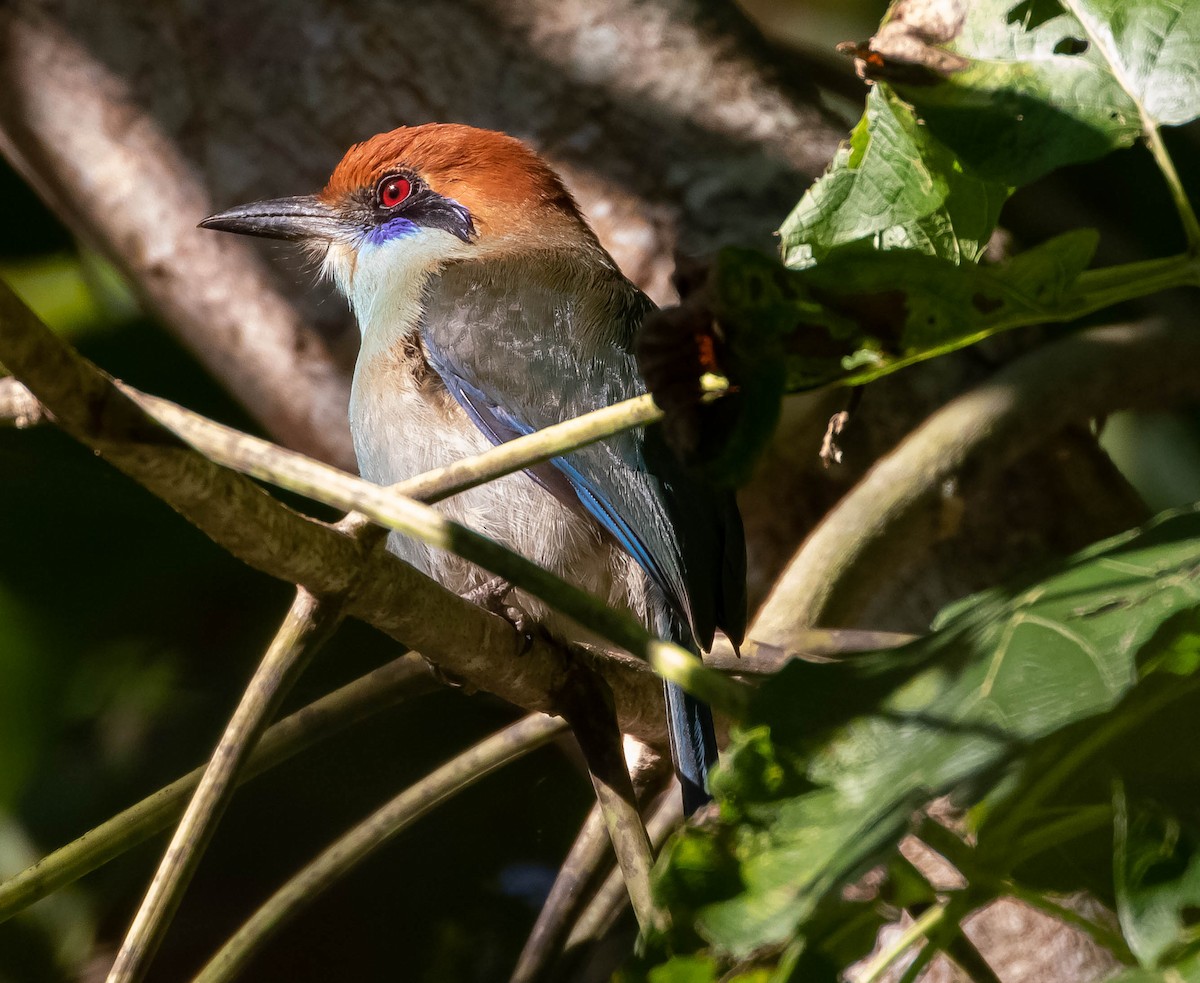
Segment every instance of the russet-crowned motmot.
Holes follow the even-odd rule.
[[[490,446],[644,392],[632,352],[633,334],[652,303],[618,271],[555,173],[528,147],[506,134],[463,126],[436,124],[396,129],[350,148],[321,193],[238,206],[203,220],[208,228],[297,241],[315,253],[353,309],[363,337],[351,394],[350,422],[361,475],[384,486],[484,450]],[[732,495],[692,480],[652,429],[622,435],[456,496],[438,506],[442,511],[636,616],[652,630],[695,649],[710,647],[716,627],[740,643],[745,623],[745,560],[741,521]],[[672,750],[689,812],[706,800],[706,776],[716,752],[709,710],[671,685],[666,688]],[[464,560],[394,533],[388,548],[459,594],[481,587],[490,577]],[[515,603],[560,638],[578,639],[580,630],[533,599],[519,594]]]

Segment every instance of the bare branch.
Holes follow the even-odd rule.
[[[318,895],[395,836],[446,800],[505,764],[547,743],[566,729],[566,722],[539,714],[526,717],[474,746],[401,793],[336,841],[270,897],[206,965],[192,983],[220,983],[233,979],[276,929],[299,912]]]
[[[186,774],[0,884],[0,922],[94,870],[165,829],[181,815],[188,797],[204,774],[202,766]],[[246,781],[308,748],[321,739],[389,707],[407,697],[429,691],[437,686],[424,660],[410,652],[293,713],[266,731],[237,780]]]
[[[238,774],[243,770],[269,720],[300,673],[342,622],[341,604],[333,599],[321,601],[299,587],[292,605],[237,706],[161,860],[149,888],[129,928],[109,974],[109,983],[132,983],[144,977],[201,858],[233,794]]]
[[[563,693],[563,714],[570,723],[587,765],[599,807],[639,924],[644,931],[663,931],[667,926],[667,914],[655,903],[650,886],[650,871],[653,861],[650,839],[642,822],[633,785],[624,755],[611,696],[598,676],[576,673],[573,677],[573,687]]]
[[[787,639],[811,624],[829,620],[851,620],[847,613],[855,600],[868,596],[881,576],[895,577],[894,568],[879,555],[913,541],[935,539],[936,510],[920,508],[936,500],[947,486],[981,483],[1073,422],[1131,407],[1162,406],[1200,395],[1200,380],[1190,368],[1200,356],[1200,336],[1190,327],[1154,322],[1090,329],[1035,350],[1010,364],[990,379],[944,406],[876,465],[817,527],[793,558],[750,629],[756,638]]]
[[[619,872],[614,871],[602,884],[572,929],[564,946],[564,954],[568,955],[580,946],[599,940],[610,930],[629,900]],[[682,798],[668,790],[655,807],[646,827],[655,850],[660,849],[670,832],[682,822]]]
[[[265,573],[303,586],[316,595],[350,593],[346,613],[369,622],[471,684],[525,708],[553,711],[556,691],[569,674],[569,662],[562,650],[540,639],[518,660],[524,641],[507,621],[459,598],[383,550],[366,551],[346,533],[304,517],[277,502],[249,480],[219,468],[157,426],[104,375],[45,328],[7,288],[0,284],[0,358],[37,396],[63,428],[164,500],[229,552]],[[665,741],[660,686],[649,670],[606,659],[598,667],[614,693],[623,729],[656,746]]]

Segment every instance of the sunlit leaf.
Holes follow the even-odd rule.
[[[1200,6],[1168,0],[1024,0],[974,0],[958,5],[964,16],[958,33],[935,47],[962,59],[962,66],[916,85],[896,80],[897,90],[914,105],[930,130],[979,176],[1013,185],[1025,184],[1060,166],[1094,159],[1133,142],[1152,124],[1183,124],[1200,113]]]
[[[870,249],[908,249],[958,262],[974,263],[982,253],[1010,189],[996,182],[983,180],[963,170],[953,155],[915,118],[910,109],[883,87],[874,88],[868,98],[865,114],[824,175],[812,186],[780,229],[784,264],[797,269],[808,267],[851,245],[858,244]]]

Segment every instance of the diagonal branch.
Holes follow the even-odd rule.
[[[637,920],[643,931],[663,931],[667,926],[667,913],[655,903],[650,886],[650,870],[653,864],[653,854],[649,837],[641,819],[633,784],[622,749],[622,743],[610,694],[597,675],[580,672],[573,675],[573,687],[565,694],[563,713],[570,725],[585,759],[599,805]]]
[[[193,983],[221,983],[233,979],[276,929],[299,912],[321,892],[387,842],[450,797],[504,765],[546,743],[567,729],[563,720],[532,714],[477,744],[403,792],[325,849],[322,853],[283,886],[226,943],[195,978]]]
[[[129,928],[108,976],[109,983],[132,983],[143,978],[224,811],[232,797],[238,773],[243,769],[271,718],[295,680],[342,621],[341,603],[334,599],[319,600],[302,588],[298,588],[292,605],[235,710],[167,848],[143,900]]]
[[[1071,423],[1129,408],[1160,407],[1200,396],[1200,378],[1190,367],[1200,363],[1200,335],[1191,323],[1152,322],[1089,329],[1036,349],[1011,363],[981,385],[946,404],[881,460],[820,523],[793,557],[750,628],[756,638],[789,639],[811,624],[852,620],[854,606],[876,589],[879,577],[894,577],[894,567],[883,559],[909,542],[934,538],[929,526],[936,513],[930,507],[947,483],[981,483]]]
[[[524,641],[507,621],[459,598],[383,550],[368,551],[346,533],[288,509],[249,480],[218,467],[156,425],[103,374],[52,334],[7,288],[0,283],[0,361],[30,389],[64,429],[170,505],[230,553],[265,573],[302,586],[319,596],[342,593],[353,581],[357,586],[346,607],[346,614],[365,620],[471,684],[527,709],[553,711],[556,691],[570,670],[563,650],[539,638],[519,660]],[[603,660],[597,667],[612,688],[624,730],[658,747],[665,741],[659,685],[650,672],[627,661]]]
[[[202,778],[202,766],[186,774],[0,884],[0,922],[93,871],[165,829],[182,814],[186,800]],[[321,739],[407,698],[437,688],[424,660],[412,653],[404,655],[293,713],[266,731],[237,780],[245,781],[299,753]]]
[[[574,925],[563,947],[564,954],[569,956],[581,946],[598,941],[612,928],[628,901],[628,895],[619,872],[614,871],[602,884]],[[671,789],[661,797],[646,824],[653,848],[659,850],[672,830],[682,822],[682,798]]]

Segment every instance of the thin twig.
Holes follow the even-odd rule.
[[[1200,254],[1200,223],[1184,188],[1183,183],[1163,139],[1159,127],[1155,124],[1150,124],[1145,135],[1145,141],[1164,178],[1183,227],[1187,241],[1189,253],[1194,256]]]
[[[513,440],[482,453],[410,478],[394,487],[410,498],[434,502],[633,428],[657,421],[663,415],[648,394],[618,403]],[[305,495],[330,480],[336,481],[347,472],[210,420],[173,402],[118,383],[122,391],[171,432],[213,461],[231,469]]]
[[[867,963],[862,972],[856,979],[856,983],[878,983],[888,969],[916,944],[924,939],[939,926],[951,907],[950,901],[933,904],[916,919],[888,946]]]
[[[955,962],[965,973],[971,983],[1004,983],[969,937],[959,930],[945,943],[945,955]]]
[[[915,983],[927,967],[940,952],[940,948],[932,939],[928,939],[915,953],[912,960],[899,978],[898,983]]]
[[[622,749],[622,742],[611,694],[598,675],[580,669],[571,676],[571,688],[560,691],[563,713],[570,724],[584,756],[597,798],[638,923],[644,931],[665,929],[668,923],[666,912],[655,904],[650,887],[650,872],[653,862],[653,854],[648,834],[642,822],[633,785]]]
[[[192,983],[225,983],[235,976],[278,928],[375,850],[449,798],[505,764],[545,744],[566,729],[566,722],[536,713],[526,717],[474,746],[401,793],[328,847],[262,905],[222,947],[194,979]]]
[[[0,884],[0,922],[114,859],[163,830],[181,815],[189,796],[205,771],[202,765],[97,826]],[[389,707],[403,699],[437,687],[424,660],[410,652],[289,715],[266,731],[238,776],[239,783],[263,773],[328,736]]]
[[[143,978],[206,847],[232,795],[235,784],[234,780],[294,680],[342,621],[341,604],[320,600],[299,587],[293,605],[263,658],[225,730],[162,859],[149,888],[131,924],[107,979],[109,983],[132,983]]]
[[[572,928],[563,947],[564,956],[579,947],[603,938],[612,927],[630,899],[619,869],[614,871],[605,880]],[[667,837],[683,820],[682,803],[677,787],[670,788],[660,799],[646,824],[647,833],[656,852],[661,848]]]
[[[543,973],[558,949],[569,928],[571,919],[585,899],[584,892],[606,861],[611,865],[610,843],[603,814],[598,804],[591,809],[557,875],[553,886],[517,961],[509,983],[533,983]]]

